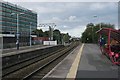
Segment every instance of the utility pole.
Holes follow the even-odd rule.
[[[94,27],[93,25],[92,28],[92,41],[94,44],[94,31],[93,33],[94,29],[93,31]]]
[[[31,46],[31,21],[30,23],[30,48]]]
[[[102,26],[101,25],[101,22],[99,27],[100,31]]]
[[[64,34],[62,32],[62,45],[64,45]]]
[[[54,24],[56,23],[41,23],[41,25],[40,23],[38,27],[48,27],[49,29],[49,40],[52,41],[53,39],[53,31],[56,25]]]
[[[17,14],[17,40],[16,44],[17,46],[17,50],[19,50],[19,14]]]
[[[16,46],[17,46],[17,50],[19,50],[19,34],[20,36],[19,29],[19,15],[21,15],[25,13],[11,13],[11,15],[15,15],[16,14],[17,16],[17,34],[16,32],[17,37]]]

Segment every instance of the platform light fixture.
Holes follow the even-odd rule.
[[[16,32],[17,37],[16,46],[17,46],[17,50],[19,50],[19,34],[20,36],[19,29],[19,15],[23,15],[25,13],[11,13],[11,15],[17,15],[17,34]]]

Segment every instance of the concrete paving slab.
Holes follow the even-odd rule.
[[[80,60],[79,65],[76,77],[77,78],[81,79],[82,78],[118,78],[118,67],[117,65],[113,65],[107,57],[101,54],[101,52],[98,46],[99,45],[93,44],[85,44],[84,49],[83,47],[83,52],[81,58],[81,62]]]
[[[43,78],[43,80],[46,79],[65,79],[69,71],[74,60],[75,59],[78,52],[81,46],[82,45],[79,46],[72,51],[66,58],[62,61],[54,68]]]

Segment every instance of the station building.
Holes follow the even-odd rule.
[[[7,2],[2,1],[1,3],[0,1],[0,36],[2,33],[3,43],[3,47],[5,48],[14,47],[16,46],[17,36],[18,34],[19,36],[19,45],[21,46],[25,46],[29,45],[30,41],[30,34],[33,34],[29,32],[31,31],[32,33],[36,28],[37,30],[37,13],[35,12],[22,7],[15,4],[14,4]],[[18,23],[18,29],[19,33],[17,33],[17,21]],[[35,35],[31,35],[32,37],[36,37]],[[18,18],[17,16],[18,13]]]

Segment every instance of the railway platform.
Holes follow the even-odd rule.
[[[23,61],[26,60],[26,61],[37,57],[40,56],[41,56],[48,53],[60,48],[64,46],[61,45],[56,45],[58,46],[36,46],[28,47],[27,49],[21,48],[20,50],[16,50],[11,52],[3,53],[2,56],[2,67],[5,68],[9,66],[14,65]]]
[[[51,47],[53,46],[49,46],[39,45],[35,45],[33,46],[29,47],[31,46],[20,47],[20,49],[18,51],[16,48],[12,48],[4,49],[2,51],[2,57],[7,56],[15,55],[18,54],[28,52],[37,50]]]
[[[30,46],[23,46],[19,47],[19,50],[23,50],[32,48],[36,47],[35,48],[44,46],[42,45],[32,45]],[[15,52],[13,51],[18,51],[16,47],[12,48],[7,48],[3,49],[2,53],[5,54],[3,53]]]
[[[55,67],[45,76],[44,76],[43,80],[54,80],[58,79],[63,80],[120,80],[120,76],[119,73],[120,75],[119,67],[117,65],[113,65],[108,58],[104,55],[102,55],[100,50],[98,46],[99,45],[93,44],[83,44],[79,46],[74,50],[61,62]]]

